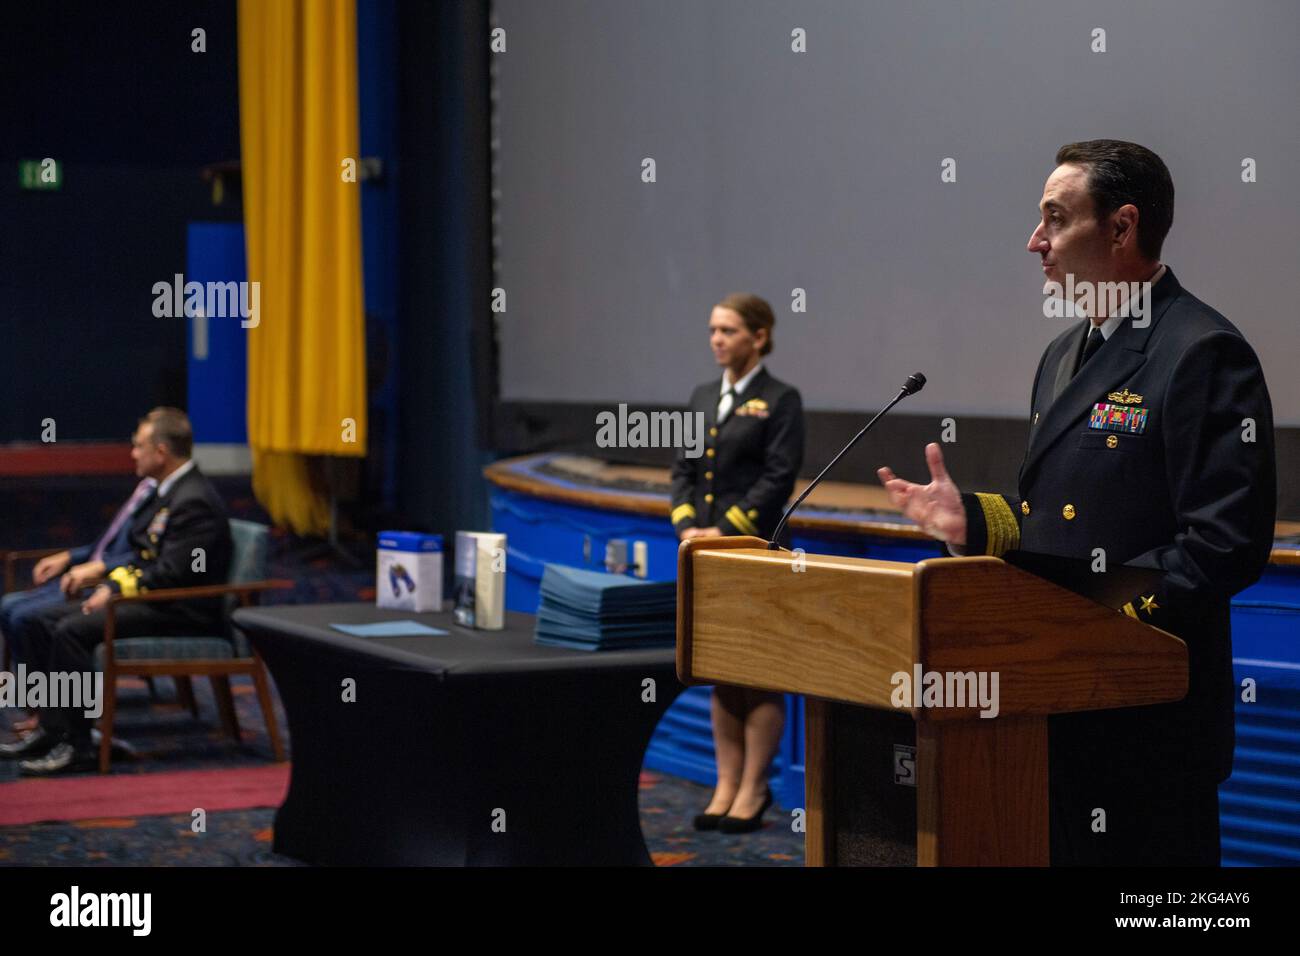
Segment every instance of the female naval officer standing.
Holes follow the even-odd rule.
[[[707,425],[704,455],[691,459],[680,449],[672,473],[672,522],[681,540],[699,536],[750,535],[770,537],[792,492],[804,453],[804,425],[800,392],[766,372],[762,359],[773,351],[774,314],[768,303],[754,294],[730,294],[713,308],[709,322],[710,345],[723,375],[694,389],[689,410],[703,413]],[[779,744],[784,721],[784,701],[781,694],[717,684],[713,690],[711,711],[718,780],[711,801],[694,822],[696,829],[740,833],[757,830],[772,797],[767,781],[769,766]]]

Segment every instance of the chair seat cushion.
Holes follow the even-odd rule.
[[[114,642],[115,656],[118,661],[137,660],[184,660],[207,659],[234,659],[235,649],[230,640],[220,637],[194,636],[172,637],[161,636],[153,637],[118,638]],[[100,643],[94,650],[94,663],[97,670],[103,670],[105,655],[104,645]]]

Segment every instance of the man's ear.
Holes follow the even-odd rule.
[[[1125,204],[1113,212],[1111,218],[1113,245],[1122,246],[1129,244],[1136,248],[1139,212],[1134,204]]]

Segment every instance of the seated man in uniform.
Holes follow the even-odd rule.
[[[151,590],[226,583],[233,552],[228,519],[219,495],[191,459],[192,431],[187,415],[174,408],[156,408],[141,420],[133,438],[132,454],[140,476],[155,479],[157,486],[136,510],[130,523],[131,560],[105,574],[88,598],[46,609],[32,622],[29,669],[52,673],[85,673],[93,670],[93,650],[103,639],[106,605],[115,594],[131,596]],[[42,727],[16,744],[0,745],[0,756],[25,758],[19,766],[24,773],[42,775],[83,768],[93,762],[90,721],[78,707],[48,707],[41,712]],[[223,608],[220,597],[187,601],[121,604],[116,610],[116,637],[221,633]]]

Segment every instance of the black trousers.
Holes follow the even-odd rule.
[[[31,625],[33,638],[29,652],[29,669],[50,673],[67,672],[89,672],[94,670],[93,649],[103,641],[106,614],[102,611],[86,614],[81,611],[81,601],[77,600],[50,607],[36,616]],[[204,614],[180,602],[125,604],[116,607],[116,637],[211,635],[222,633],[218,616]],[[47,732],[81,746],[89,743],[91,722],[80,708],[61,707],[41,709],[41,724]],[[114,688],[104,687],[104,694],[112,693]]]
[[[1219,774],[1198,763],[1194,742],[1188,740],[1181,747],[1151,746],[1138,729],[1122,735],[1076,716],[1049,721],[1049,806],[1052,866],[1220,866]]]

